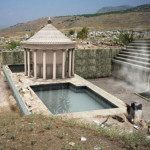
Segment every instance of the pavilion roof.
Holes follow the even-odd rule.
[[[75,42],[74,42],[57,29],[51,24],[48,21],[48,24],[39,31],[36,34],[26,41],[22,42],[24,46],[25,47],[29,47],[29,45],[50,45],[48,46],[52,45],[54,46],[59,45],[63,45],[67,46],[72,45],[74,48],[75,46]]]

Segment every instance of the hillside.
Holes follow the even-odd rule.
[[[108,7],[104,7],[97,11],[96,13],[103,13],[110,12],[121,11],[126,10],[132,8],[132,6],[126,5],[120,5],[122,6]]]
[[[144,4],[146,5],[141,5],[127,10],[127,11],[138,12],[149,12],[150,10],[150,4]]]
[[[123,11],[98,14],[89,14],[74,16],[65,16],[52,18],[53,24],[55,26],[59,29],[64,31],[74,28],[72,29],[78,30],[85,26],[95,30],[97,29],[104,30],[112,30],[125,29],[123,30],[130,29],[150,30],[150,4],[146,5],[143,5],[130,9]],[[36,20],[30,21],[26,23],[21,23],[10,27],[5,29],[0,30],[0,36],[19,35],[23,35],[26,33],[33,33],[37,31],[44,26],[47,22],[47,18],[41,18]]]
[[[141,5],[134,7],[126,5],[119,6],[113,7],[104,7],[97,11],[97,14],[102,14],[109,13],[113,14],[114,13],[120,13],[135,12],[150,12],[150,4],[144,4],[146,5]]]

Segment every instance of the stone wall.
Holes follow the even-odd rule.
[[[3,52],[2,53],[2,63],[3,65],[10,64],[14,65],[17,64],[23,64],[24,62],[24,52],[22,51],[5,51]]]
[[[112,71],[111,73],[112,67],[111,58],[115,56],[119,53],[120,49],[99,49],[95,50],[76,50],[75,53],[75,73],[85,78],[93,78],[106,77],[111,76]],[[23,51],[10,51],[6,52],[3,52],[2,55],[2,61],[3,65],[8,64],[23,64],[24,62],[24,55]]]
[[[108,49],[98,49],[96,50],[77,50],[75,54],[75,73],[85,78],[93,78],[106,77],[111,76],[111,70],[112,66],[111,61],[112,57],[114,57],[119,51],[118,49],[114,50]]]

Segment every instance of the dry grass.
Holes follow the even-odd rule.
[[[59,149],[70,150],[93,150],[95,147],[107,150],[113,149],[117,150],[130,149],[149,149],[150,143],[147,143],[145,139],[145,134],[137,132],[133,134],[121,133],[120,130],[107,129],[103,129],[93,125],[88,124],[81,122],[77,122],[72,119],[66,120],[62,120],[62,118],[54,117],[47,117],[42,115],[42,114],[26,116],[22,116],[18,113],[4,113],[0,115],[0,149],[11,149],[15,150],[22,149],[28,150],[33,149],[39,150],[44,149],[55,150]],[[81,140],[81,136],[87,137],[87,141],[83,142]],[[73,142],[76,144],[72,146],[68,143]]]

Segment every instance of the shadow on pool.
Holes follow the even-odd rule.
[[[150,101],[150,91],[145,91],[147,92],[138,93],[136,94],[143,98],[147,100],[148,101]]]
[[[15,65],[8,65],[8,66],[13,73],[25,72],[24,71],[24,64],[17,64]],[[31,65],[31,70],[32,68],[32,63]]]

